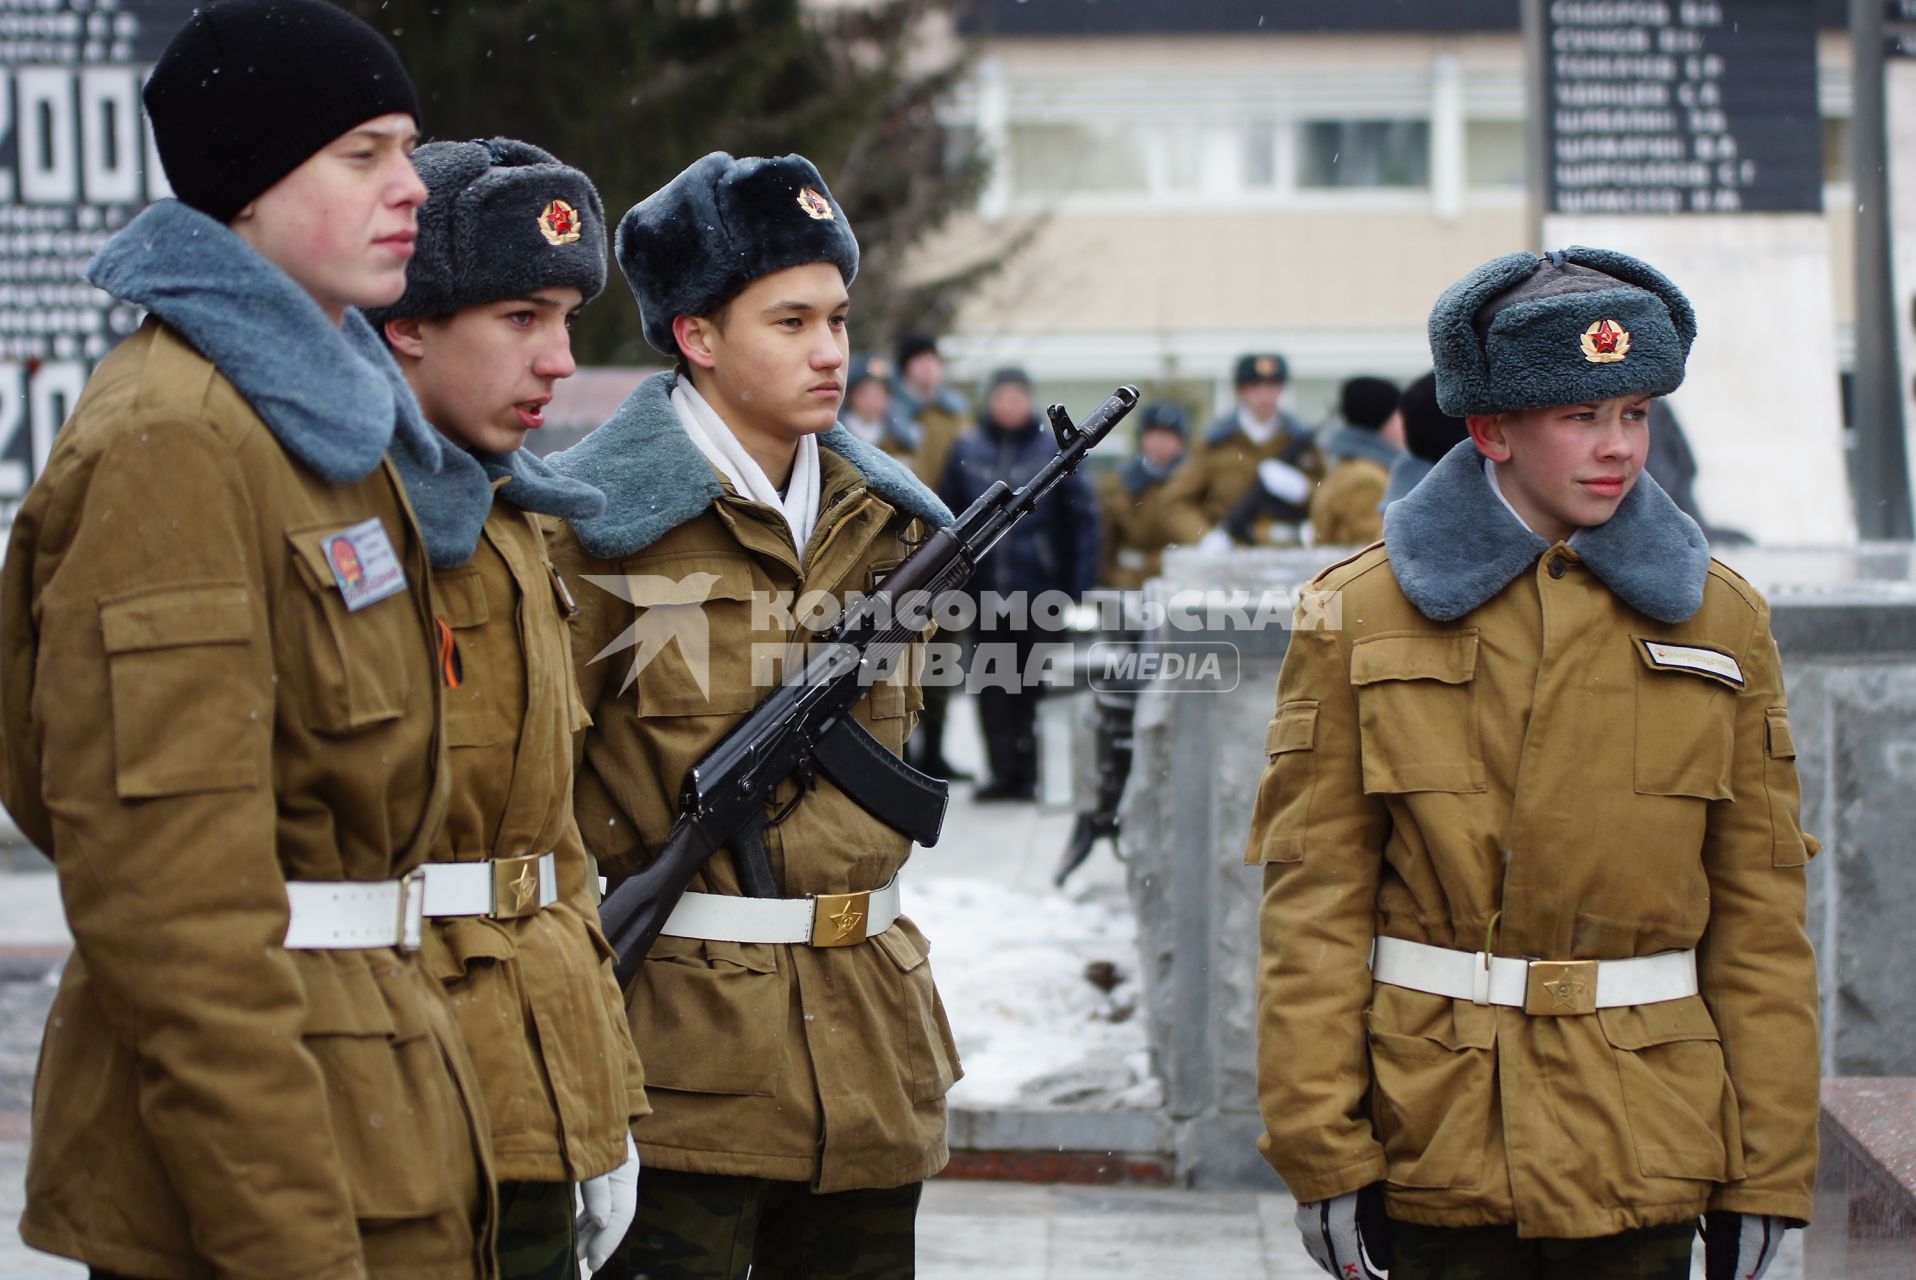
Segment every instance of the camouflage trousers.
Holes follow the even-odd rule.
[[[693,1174],[649,1168],[641,1175],[638,1218],[598,1280],[747,1280],[818,1280],[911,1280],[915,1273],[915,1218],[923,1183],[888,1189],[814,1194],[806,1183],[743,1177]]]
[[[1593,1239],[1519,1239],[1514,1226],[1467,1228],[1433,1228],[1391,1220],[1391,1280],[1688,1280],[1695,1222],[1633,1230]]]
[[[572,1183],[562,1182],[505,1182],[499,1186],[498,1257],[500,1280],[577,1280],[575,1221]]]

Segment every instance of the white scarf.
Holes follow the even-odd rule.
[[[1247,408],[1240,406],[1237,414],[1238,426],[1254,445],[1261,448],[1269,442],[1278,432],[1282,419],[1281,412],[1274,412],[1269,420],[1260,420],[1254,417]]]
[[[786,491],[782,496],[763,470],[687,378],[680,378],[670,397],[680,422],[695,446],[740,495],[778,511],[788,524],[801,565],[819,512],[820,494],[820,463],[816,435],[806,435],[800,439]]]

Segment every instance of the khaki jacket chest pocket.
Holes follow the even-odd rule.
[[[889,674],[874,681],[866,698],[866,717],[874,737],[895,753],[902,753],[917,715],[923,708],[923,693],[918,677],[922,672],[924,653],[922,641],[914,641],[904,652]],[[864,591],[869,595],[902,561],[902,556],[875,561],[866,573]]]
[[[262,781],[260,763],[266,752],[272,711],[245,666],[254,633],[254,603],[250,590],[241,584],[141,589],[100,602],[100,619],[108,669],[116,790],[121,799],[133,799],[254,787]]]
[[[674,557],[645,562],[644,572],[627,572],[622,593],[636,609],[631,623],[596,660],[614,663],[615,689],[636,664],[635,690],[639,717],[736,715],[752,708],[770,691],[778,670],[769,657],[780,648],[779,636],[766,632],[760,661],[754,662],[753,576],[745,558],[714,555]]]
[[[335,521],[289,530],[286,535],[294,567],[286,601],[293,642],[304,647],[303,669],[289,677],[306,685],[298,691],[308,726],[323,733],[347,733],[402,716],[407,710],[415,678],[427,670],[424,648],[427,640],[415,611],[411,588],[352,611],[347,608],[324,554],[325,535],[338,533],[347,521]]]
[[[493,745],[502,738],[502,727],[492,701],[497,692],[486,630],[491,618],[483,577],[478,567],[470,564],[434,575],[434,587],[440,615],[452,633],[459,660],[459,686],[445,691],[447,745],[454,748]]]
[[[1725,675],[1668,664],[1694,654],[1698,662],[1710,662],[1717,651],[1675,646],[1637,636],[1633,642],[1641,661],[1637,672],[1633,780],[1637,794],[1694,797],[1712,801],[1732,798],[1731,763],[1733,758],[1736,687]],[[1652,655],[1652,644],[1667,656],[1661,662]],[[1734,659],[1727,654],[1728,670],[1736,670]]]
[[[1356,641],[1351,650],[1350,678],[1358,706],[1364,792],[1369,794],[1421,792],[1482,792],[1487,788],[1474,684],[1480,637],[1475,628],[1461,631],[1379,633]]]

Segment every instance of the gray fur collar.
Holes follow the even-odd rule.
[[[1406,596],[1427,617],[1440,622],[1456,620],[1487,602],[1533,565],[1550,544],[1519,521],[1494,494],[1484,473],[1484,458],[1469,439],[1454,447],[1409,495],[1386,507],[1383,533],[1393,573]],[[1585,565],[1627,605],[1667,625],[1685,621],[1701,607],[1710,558],[1706,539],[1645,470],[1608,523],[1578,532],[1573,546]]]
[[[1433,468],[1434,464],[1406,451],[1399,454],[1391,463],[1383,505],[1387,507],[1392,503],[1408,495]]]
[[[355,310],[335,327],[303,288],[218,221],[171,198],[152,204],[112,239],[87,268],[87,280],[117,298],[145,308],[185,339],[234,386],[287,452],[332,485],[352,483],[374,472],[396,435],[431,462],[435,438],[384,344]]]
[[[708,509],[725,492],[719,477],[686,434],[670,401],[677,374],[665,372],[646,378],[609,419],[573,447],[548,459],[552,471],[603,490],[608,504],[601,515],[570,520],[583,548],[598,558],[616,559],[631,555]],[[819,437],[820,445],[849,461],[875,493],[895,507],[938,528],[949,524],[953,518],[946,506],[903,467],[877,449],[859,440],[839,424]]]
[[[1389,467],[1405,451],[1385,440],[1374,431],[1339,422],[1336,426],[1319,436],[1319,448],[1329,459],[1367,459]]]
[[[523,448],[509,455],[469,453],[434,432],[434,456],[422,457],[409,443],[393,447],[391,459],[406,488],[433,568],[448,569],[464,563],[473,555],[496,494],[523,509],[573,520],[589,519],[605,510],[605,496],[590,485],[554,473],[543,461]],[[493,482],[503,478],[507,482],[496,491]]]

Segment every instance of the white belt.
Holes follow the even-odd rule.
[[[1602,1008],[1660,1003],[1699,994],[1694,950],[1673,951],[1642,957],[1614,960],[1550,961],[1500,957],[1380,936],[1375,939],[1370,967],[1376,982],[1483,1004],[1517,1007],[1536,1015],[1580,1015]]]
[[[662,929],[663,934],[684,938],[752,943],[807,944],[818,948],[855,945],[890,928],[900,914],[900,886],[896,877],[879,890],[845,894],[826,894],[794,899],[772,899],[684,892]]]
[[[532,915],[558,900],[555,853],[536,854],[472,862],[432,863],[420,867],[425,879],[424,914],[430,918],[476,916],[509,919]]]
[[[423,918],[424,880],[417,871],[403,879],[387,881],[293,881],[286,884],[290,918],[284,945],[287,949],[356,949],[400,946],[413,951],[420,945]]]

